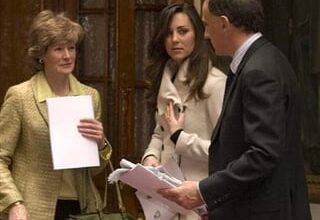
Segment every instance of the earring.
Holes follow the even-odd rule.
[[[39,58],[38,61],[40,64],[43,64],[43,59]]]

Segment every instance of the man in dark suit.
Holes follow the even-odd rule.
[[[260,0],[205,0],[203,7],[203,20],[206,27],[206,33],[218,55],[228,56],[232,57],[226,88],[224,104],[220,117],[212,136],[211,145],[209,149],[209,176],[199,182],[188,181],[173,189],[163,189],[158,192],[189,210],[206,203],[209,213],[209,219],[218,220],[311,220],[304,173],[301,142],[298,82],[289,62],[281,52],[264,38],[261,33],[263,22],[263,11]]]

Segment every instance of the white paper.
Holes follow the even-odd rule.
[[[146,167],[142,166],[141,164],[137,164],[135,167],[127,172],[120,175],[120,180],[125,183],[136,189],[142,193],[157,201],[157,203],[161,203],[170,210],[170,213],[178,213],[185,214],[191,211],[167,199],[160,195],[157,191],[159,189],[176,187],[165,179],[160,178]]]
[[[185,180],[182,173],[181,169],[173,159],[169,159],[165,164],[157,167],[148,166],[144,166],[144,168],[153,173],[157,178],[165,180],[175,186],[177,186],[181,184]],[[117,169],[108,175],[108,182],[113,183],[119,181],[121,175],[131,170],[137,166],[137,164],[135,164],[123,158],[120,162],[120,167],[122,167]]]
[[[147,220],[168,220],[172,218],[176,213],[169,207],[163,203],[151,197],[146,195],[140,191],[136,191],[135,193],[141,205],[144,212],[145,218]]]
[[[120,180],[125,183],[136,189],[136,195],[143,209],[146,220],[167,220],[172,218],[176,213],[186,214],[193,211],[200,216],[207,213],[206,205],[203,205],[192,210],[188,210],[171,201],[168,200],[157,193],[157,190],[163,188],[170,188],[178,186],[185,180],[181,170],[177,163],[172,159],[167,161],[164,165],[156,167],[144,166],[140,164],[135,164],[125,159],[121,159],[119,168],[109,174],[108,179],[109,183],[113,183]]]
[[[94,118],[92,100],[91,96],[68,96],[64,97],[60,97],[48,98],[47,100],[49,123],[50,138],[54,169],[65,169],[98,166],[100,165],[97,143],[93,140],[83,137],[79,132],[77,127],[80,123],[80,119],[87,118]]]
[[[167,173],[173,177],[181,181],[185,181],[184,175],[183,174],[181,170],[176,161],[172,158],[171,158],[167,160],[166,163],[161,166],[161,169],[166,173]]]

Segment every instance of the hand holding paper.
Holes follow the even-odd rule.
[[[166,198],[174,202],[187,209],[193,209],[203,205],[203,202],[197,188],[198,182],[192,181],[185,181],[179,186],[172,188],[162,189],[158,190],[159,193]]]
[[[47,99],[49,123],[50,138],[54,169],[63,169],[98,166],[100,165],[99,155],[96,142],[92,139],[85,137],[79,133],[77,127],[81,119],[86,118],[94,118],[91,96],[68,96],[66,97],[56,97]]]
[[[168,220],[177,213],[186,214],[192,211],[177,204],[176,202],[164,197],[157,192],[164,190],[174,189],[182,184],[183,184],[183,176],[179,167],[173,160],[162,166],[156,167],[146,167],[139,164],[134,164],[124,159],[122,159],[120,163],[121,168],[110,174],[109,181],[115,181],[120,180],[134,188],[137,189],[136,195],[141,203],[143,209],[147,220],[157,219],[158,220]]]
[[[82,136],[93,140],[98,144],[99,144],[99,148],[102,148],[104,145],[104,133],[103,126],[101,122],[93,118],[82,118],[84,119],[80,119],[80,123],[78,126],[78,130],[81,134]]]

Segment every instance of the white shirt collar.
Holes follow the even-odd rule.
[[[230,69],[231,69],[233,73],[237,73],[236,72],[241,61],[243,57],[249,48],[256,40],[262,36],[263,35],[259,32],[254,34],[250,37],[238,48],[233,57],[232,61],[230,65]]]

